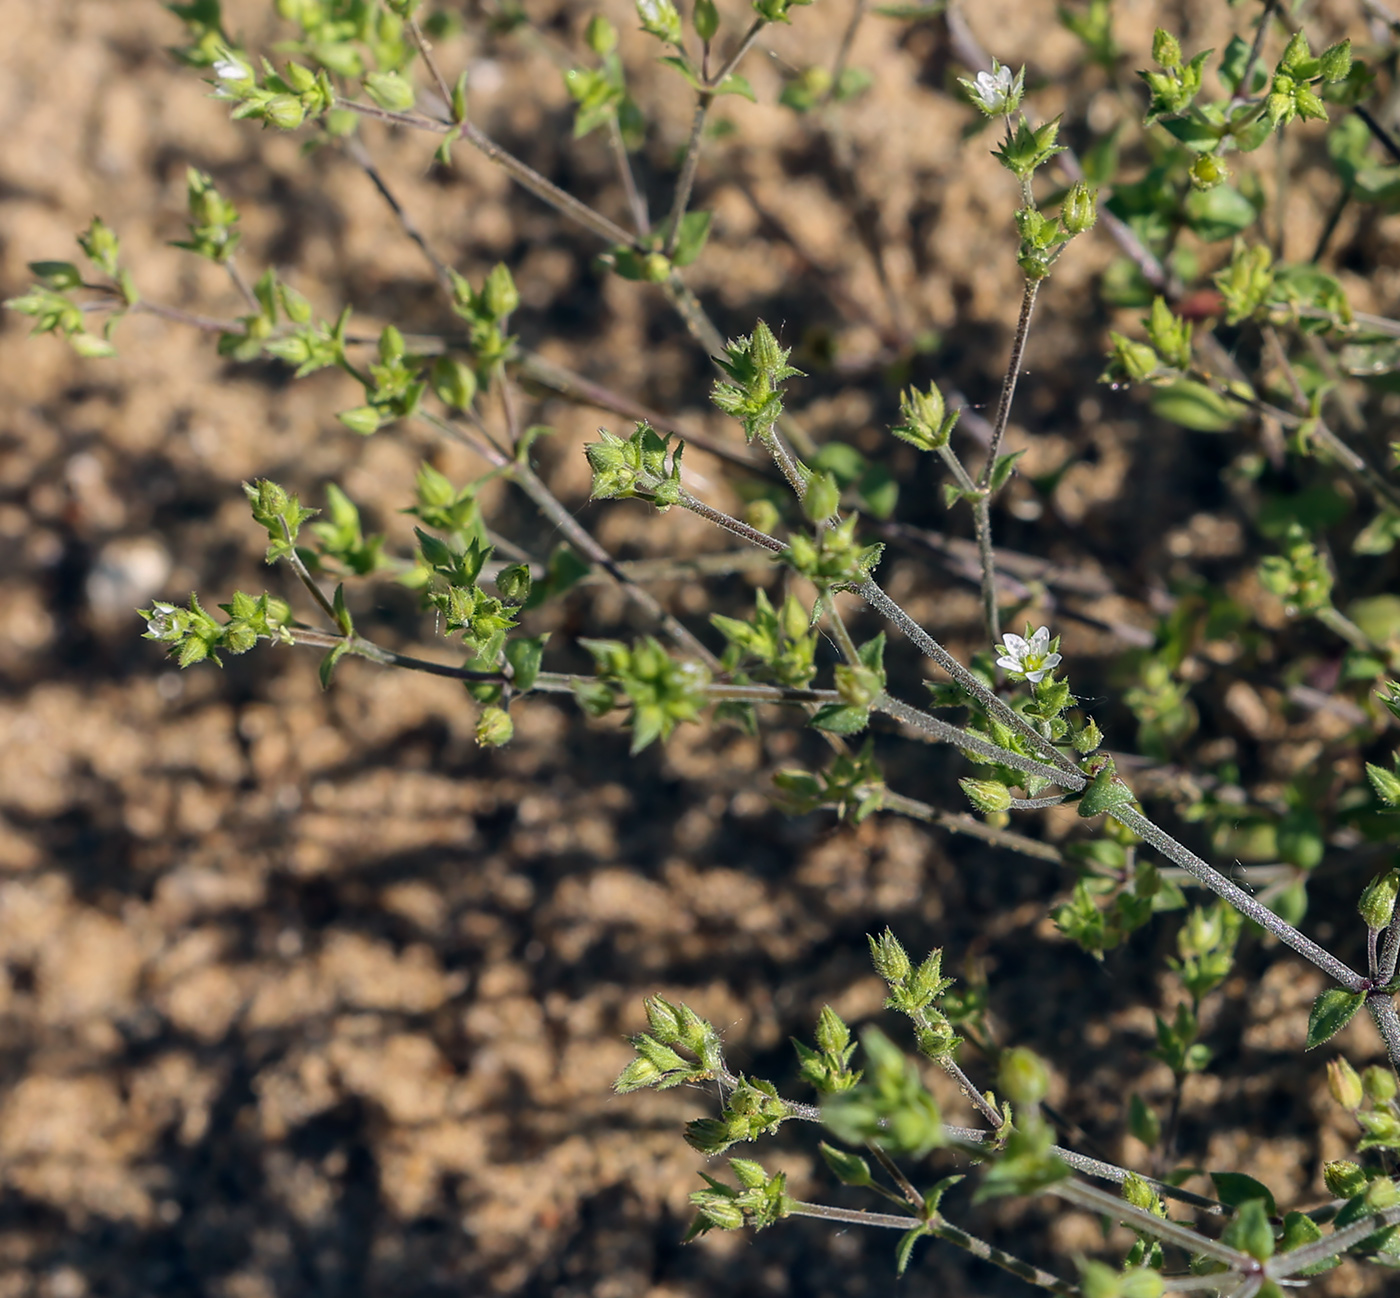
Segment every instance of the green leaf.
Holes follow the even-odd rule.
[[[1187,226],[1205,242],[1215,242],[1231,238],[1241,233],[1256,221],[1258,213],[1253,204],[1237,189],[1227,184],[1223,184],[1206,191],[1197,190],[1188,195],[1183,206]]]
[[[698,258],[707,240],[711,225],[712,213],[705,211],[693,211],[685,214],[681,220],[680,231],[672,263],[680,268],[691,264]]]
[[[830,703],[822,707],[812,718],[810,724],[816,728],[840,735],[848,735],[857,733],[865,729],[869,720],[869,708],[853,706],[837,703]]]
[[[345,603],[343,583],[338,583],[333,598],[333,608],[338,628],[343,634],[348,636],[352,634],[354,629],[353,619]]]
[[[319,668],[319,676],[321,688],[325,690],[330,688],[336,667],[341,658],[349,651],[349,641],[342,641],[329,651],[321,661]]]
[[[539,637],[521,637],[508,640],[505,649],[505,657],[513,671],[513,685],[522,693],[531,689],[539,673],[544,645],[548,638],[547,634]]]
[[[1305,1049],[1311,1050],[1324,1043],[1345,1027],[1364,1003],[1365,992],[1349,992],[1336,987],[1324,990],[1315,1000],[1309,1018]]]
[[[902,1236],[897,1246],[896,1253],[896,1261],[897,1275],[902,1276],[905,1272],[911,1259],[913,1249],[918,1240],[927,1234],[927,1228],[924,1223],[920,1223]]]
[[[1024,449],[997,457],[989,483],[989,490],[994,493],[999,490],[1009,478],[1017,460],[1026,453]]]
[[[1245,412],[1245,407],[1224,397],[1202,384],[1189,380],[1182,380],[1167,387],[1155,390],[1150,401],[1153,412],[1160,417],[1184,427],[1203,432],[1223,432],[1237,424]]]
[[[1107,763],[1096,775],[1077,804],[1079,817],[1089,818],[1132,805],[1134,799],[1131,790],[1116,774],[1112,763]]]
[[[1230,1208],[1237,1208],[1248,1200],[1263,1200],[1267,1214],[1272,1217],[1277,1215],[1277,1209],[1273,1195],[1262,1183],[1242,1173],[1228,1172],[1211,1172],[1210,1176],[1220,1202]]]

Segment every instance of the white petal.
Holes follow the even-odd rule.
[[[1047,670],[1052,669],[1058,665],[1062,660],[1062,655],[1058,653],[1054,653],[1044,657],[1043,664]]]
[[[1032,637],[1032,644],[1042,646],[1048,644],[1050,637],[1049,628],[1043,625],[1035,631]]]
[[[1007,656],[996,659],[996,665],[1008,671],[1014,671],[1019,672],[1021,669],[1021,661],[1018,659]]]

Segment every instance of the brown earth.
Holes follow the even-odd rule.
[[[989,977],[997,1032],[1053,1061],[1056,1106],[1091,1149],[1144,1168],[1146,1152],[1123,1133],[1129,1091],[1163,1102],[1170,1074],[1150,1057],[1153,1012],[1169,1004],[1170,922],[1097,965],[1054,935],[1045,913],[1066,882],[1060,870],[888,816],[853,827],[771,809],[767,773],[821,747],[776,721],[759,738],[690,726],[634,762],[618,725],[585,721],[569,702],[528,700],[504,752],[476,749],[473,706],[452,683],[349,662],[322,694],[311,657],[278,648],[178,673],[140,635],[133,608],[154,598],[292,585],[266,568],[237,483],[266,474],[317,502],[326,481],[341,483],[399,553],[412,541],[402,508],[424,455],[459,482],[482,470],[466,451],[413,430],[354,438],[332,416],[359,399],[346,376],[221,362],[206,335],[144,314],[122,323],[119,359],[85,363],[6,312],[0,336],[0,1296],[512,1293],[617,1297],[874,1294],[892,1288],[892,1239],[804,1222],[679,1247],[703,1161],[678,1138],[704,1094],[612,1095],[647,993],[683,999],[721,1027],[735,1066],[796,1084],[787,1036],[807,1033],[823,1002],[862,1022],[881,1008],[862,935],[883,927]],[[1014,190],[945,88],[951,59],[944,26],[865,21],[852,60],[876,75],[833,139],[775,104],[779,67],[829,59],[849,12],[822,0],[750,61],[760,103],[720,102],[732,129],[702,164],[697,202],[717,213],[713,243],[689,280],[731,335],[764,316],[800,347],[795,408],[811,431],[888,456],[905,488],[899,518],[943,527],[929,471],[885,436],[900,381],[938,376],[982,403],[993,400],[1019,295],[1009,233]],[[205,168],[242,210],[244,270],[274,265],[328,317],[351,301],[361,327],[452,328],[424,262],[353,161],[238,122],[167,54],[180,25],[147,0],[0,1],[0,290],[23,292],[29,260],[75,256],[69,235],[102,213],[146,299],[228,319],[242,306],[223,272],[165,245],[183,234],[185,168]],[[1197,571],[1242,590],[1266,626],[1280,614],[1249,585],[1259,543],[1222,476],[1241,445],[1153,422],[1135,398],[1096,387],[1105,323],[1091,283],[1115,252],[1105,238],[1069,255],[1044,294],[1011,443],[1029,451],[998,520],[999,539],[1080,573],[1089,595],[1038,594],[1084,693],[1101,697],[1171,582]],[[527,346],[726,440],[738,435],[706,407],[707,365],[656,291],[600,272],[596,246],[460,144],[451,173],[428,166],[435,141],[366,124],[362,137],[431,244],[473,280],[504,258],[523,294],[515,326]],[[1324,1197],[1319,1168],[1352,1138],[1300,1041],[1319,978],[1251,939],[1205,1030],[1219,1063],[1185,1092],[1181,1158],[1258,1175],[1287,1207]],[[440,47],[444,66],[471,69],[474,116],[540,170],[622,220],[624,199],[597,137],[574,144],[555,52],[577,41],[589,8],[530,6],[539,35],[458,35]],[[1333,740],[1326,711],[1285,715],[1276,678],[1248,679],[1226,647],[1196,661],[1203,734],[1264,799]],[[631,559],[727,548],[692,516],[649,520],[638,505],[589,506],[581,445],[607,415],[536,396],[527,417],[556,428],[537,456],[553,489],[606,544]],[[973,29],[1003,60],[1031,62],[1041,111],[1067,109],[1076,143],[1118,110],[1046,4],[998,0],[969,9]],[[657,115],[639,170],[653,211],[664,211],[692,104],[658,72],[625,4],[611,3],[640,102]],[[919,551],[892,549],[883,569],[893,594],[964,657],[980,646],[975,588]],[[1045,1266],[1101,1244],[1097,1222],[1035,1203],[976,1217],[979,1228]],[[1400,225],[1348,216],[1337,238],[1349,285],[1360,308],[1395,309]],[[582,664],[570,636],[650,630],[611,589],[586,587],[540,619],[554,665]],[[383,584],[352,594],[361,625],[384,642],[448,657],[404,591]],[[1310,930],[1356,956],[1350,902],[1367,864],[1337,849],[1318,873]],[[1022,1288],[949,1248],[928,1246],[904,1283],[911,1292],[1002,1295]],[[957,809],[954,761],[887,741],[893,786]],[[1331,201],[1321,165],[1301,155],[1286,240],[1302,256]],[[523,501],[490,488],[492,526],[538,556],[556,540]],[[820,1195],[811,1133],[794,1132],[757,1155]],[[268,5],[225,6],[248,49],[271,48]],[[712,594],[675,581],[656,593],[701,631]],[[1328,1294],[1382,1293],[1380,1277],[1346,1265],[1318,1288]],[[1157,7],[1135,4],[1120,19],[1141,67]],[[717,460],[695,453],[686,466],[715,500],[734,502]],[[1187,44],[1204,45],[1229,15],[1189,6]],[[1358,1065],[1379,1051],[1360,1019],[1341,1041]],[[912,696],[922,668],[897,644],[891,670]],[[1114,746],[1131,749],[1132,718],[1104,703]],[[1302,628],[1287,652],[1313,661],[1326,637]],[[925,333],[938,341],[912,362],[888,341]],[[734,611],[750,587],[737,577],[713,595]],[[1395,565],[1374,560],[1362,579],[1382,590]],[[1046,816],[1045,837],[1077,833],[1073,817]]]

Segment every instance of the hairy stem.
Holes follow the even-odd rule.
[[[1220,873],[1132,807],[1118,807],[1108,814],[1136,833],[1165,856],[1184,868],[1205,886],[1220,896],[1242,914],[1270,932],[1350,991],[1357,992],[1367,990],[1367,980],[1300,932]]]

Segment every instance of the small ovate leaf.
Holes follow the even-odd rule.
[[[1305,1049],[1311,1050],[1323,1044],[1346,1026],[1364,1003],[1365,992],[1350,992],[1335,987],[1324,990],[1315,1000],[1309,1018]]]
[[[1223,432],[1236,425],[1245,412],[1245,407],[1222,396],[1209,387],[1191,380],[1183,380],[1152,392],[1150,403],[1153,413],[1164,419],[1192,430],[1204,432]]]
[[[537,637],[520,637],[509,640],[505,647],[505,657],[512,670],[512,683],[518,691],[525,692],[531,689],[539,673],[544,645],[548,638],[548,634]]]
[[[336,667],[341,658],[349,651],[349,641],[342,641],[329,651],[321,661],[319,668],[319,676],[321,688],[325,690],[330,688]]]
[[[998,491],[1010,477],[1016,462],[1025,453],[1025,449],[998,456],[990,478],[989,487],[992,492]]]
[[[680,231],[672,261],[675,266],[682,267],[689,266],[698,258],[707,240],[711,225],[712,213],[705,211],[687,212],[681,219]]]
[[[811,719],[810,723],[813,727],[839,735],[848,735],[858,733],[867,727],[869,719],[869,708],[836,703],[832,703],[823,706]]]
[[[1260,1182],[1242,1173],[1228,1172],[1211,1172],[1210,1176],[1220,1203],[1230,1208],[1236,1208],[1248,1200],[1259,1199],[1264,1201],[1267,1214],[1272,1217],[1277,1215],[1277,1207],[1272,1193]]]

